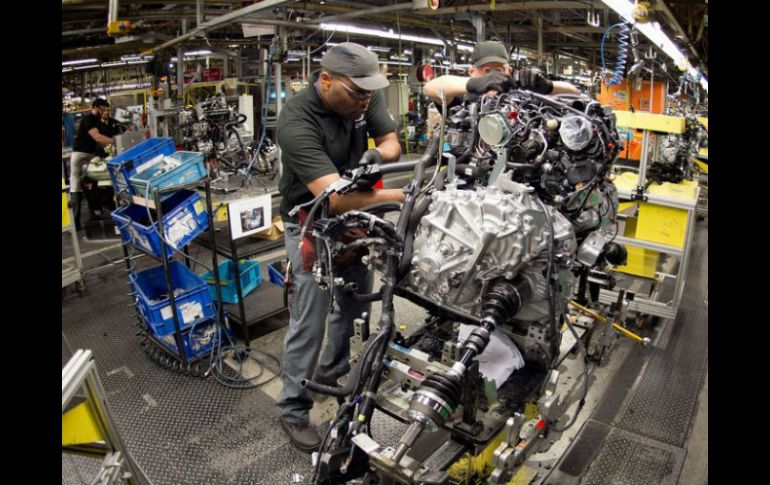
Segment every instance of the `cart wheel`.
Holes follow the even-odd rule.
[[[84,280],[80,279],[82,280],[78,280],[75,285],[77,291],[82,294],[84,292],[85,288],[85,284]]]

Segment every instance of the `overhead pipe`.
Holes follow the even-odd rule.
[[[152,49],[155,53],[191,38],[202,32],[223,26],[235,21],[243,17],[263,10],[278,7],[289,3],[293,3],[297,0],[264,0],[262,1],[233,11],[229,13],[215,18],[197,25],[196,28],[185,34],[179,36]]]
[[[352,18],[369,15],[400,10],[414,9],[414,2],[407,2],[398,4],[384,6],[347,13],[310,20],[309,23],[317,24],[322,22],[327,23],[331,23]]]

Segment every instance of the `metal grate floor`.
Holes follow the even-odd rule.
[[[564,483],[579,483],[583,485],[675,484],[679,479],[686,453],[685,447],[691,427],[708,360],[708,316],[706,303],[708,279],[708,228],[696,227],[685,293],[676,319],[665,323],[654,348],[635,347],[623,368],[619,371],[593,416],[583,427],[552,477]],[[593,437],[588,450],[585,445],[589,435]]]
[[[275,404],[267,389],[237,390],[224,387],[212,379],[203,380],[179,375],[158,366],[143,354],[133,324],[133,310],[122,265],[86,275],[86,291],[81,295],[67,292],[62,299],[62,366],[78,348],[91,349],[115,419],[129,451],[154,484],[289,484],[294,472],[307,479],[310,473],[310,456],[294,449],[278,425]],[[707,278],[707,235],[696,232],[688,285],[679,318],[660,342],[664,347],[653,353],[642,377],[632,389],[633,394],[618,411],[615,428],[611,429],[589,466],[584,467],[583,483],[635,484],[675,483],[684,457],[681,447],[690,423],[707,358],[707,317],[703,303]],[[63,454],[62,461],[62,485],[89,483],[98,468],[98,461]],[[373,433],[378,442],[391,444],[398,440],[406,426],[377,412],[373,424]],[[273,340],[272,352],[281,345],[282,328],[264,337]],[[403,320],[413,324],[421,319],[420,311],[403,312]],[[148,258],[136,262],[141,267],[158,264]],[[208,262],[206,255],[200,254],[201,261]]]

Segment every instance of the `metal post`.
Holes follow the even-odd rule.
[[[650,108],[649,110],[651,113],[654,112],[653,105],[654,107],[654,70],[655,64],[653,60],[651,67],[650,91]]]
[[[196,28],[199,28],[203,22],[203,0],[196,0]]]
[[[650,134],[648,130],[643,130],[643,139],[641,156],[640,158],[639,175],[637,187],[643,187],[645,183],[646,177],[646,171],[648,160],[648,153],[650,142]]]
[[[118,0],[109,0],[108,9],[108,23],[111,22],[117,21],[118,19],[119,4]]]
[[[218,268],[218,260],[216,240],[214,225],[214,218],[212,206],[210,187],[210,178],[206,176],[204,185],[205,189],[207,211],[209,222],[209,227],[210,241],[212,254],[213,274],[215,280],[215,284],[218,308],[219,320],[222,325],[224,325],[224,306],[222,301],[219,271]]]
[[[242,288],[240,280],[241,276],[238,259],[237,245],[231,234],[230,239],[233,268],[236,290],[238,297],[238,303],[241,327],[243,328],[245,342],[247,349],[250,345],[250,334],[245,313],[245,308],[243,300]]]
[[[688,209],[688,216],[685,240],[683,251],[679,265],[679,273],[677,276],[677,281],[674,294],[674,307],[675,311],[678,309],[683,293],[689,262],[689,258],[695,225],[697,208],[697,203],[701,188],[696,186],[695,197],[695,204],[692,208]]]
[[[541,65],[543,61],[543,20],[541,16],[537,16],[537,59],[538,65]]]
[[[475,31],[476,42],[478,43],[482,42],[486,40],[485,31],[485,26],[484,17],[481,15],[471,15],[471,20],[473,27]]]
[[[279,58],[279,60],[276,64],[275,71],[275,88],[274,88],[276,96],[276,122],[282,108],[282,103],[281,99],[282,91],[282,65]],[[286,37],[286,29],[283,27],[278,27],[278,34],[281,49],[285,49]],[[283,172],[281,160],[281,149],[278,145],[278,176],[281,177]]]
[[[181,46],[177,48],[177,100],[183,100],[184,96],[184,48]],[[182,19],[182,31],[186,30],[186,19]]]
[[[178,354],[181,360],[186,363],[187,359],[184,353],[184,349],[181,334],[179,320],[170,272],[170,266],[167,251],[167,247],[162,219],[161,195],[161,191],[158,187],[154,195],[157,219],[161,241],[161,259],[163,265],[169,302],[171,307],[173,321],[175,330],[174,337],[177,346]],[[145,203],[150,203],[146,199]]]

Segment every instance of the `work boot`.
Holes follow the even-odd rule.
[[[311,452],[317,450],[321,443],[321,438],[315,429],[306,423],[294,423],[288,422],[282,417],[279,418],[281,427],[288,436],[292,444],[303,452]]]

